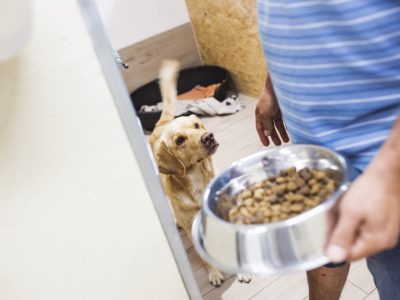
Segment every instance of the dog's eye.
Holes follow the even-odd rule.
[[[199,129],[200,127],[199,123],[195,123],[194,126],[196,129]]]
[[[185,137],[183,136],[179,136],[176,140],[176,144],[179,145],[183,144],[185,140]]]

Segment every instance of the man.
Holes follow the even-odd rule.
[[[337,151],[346,157],[359,174],[332,214],[333,220],[326,251],[333,264],[367,257],[368,267],[373,275],[381,300],[400,299],[400,247],[399,243],[400,221],[400,7],[399,1],[383,0],[258,0],[258,6],[260,35],[269,69],[266,87],[256,107],[256,128],[263,145],[269,145],[269,138],[276,146],[289,139],[282,120],[283,114],[292,142],[317,144],[325,146]],[[311,300],[328,299],[338,299],[347,276],[349,264],[322,267],[307,273]]]

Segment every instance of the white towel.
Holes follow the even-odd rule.
[[[231,96],[221,102],[216,99],[212,97],[207,98],[200,100],[180,100],[176,102],[176,116],[180,116],[188,113],[189,112],[199,115],[207,116],[226,115],[233,114],[243,109],[245,106],[238,101],[236,96]],[[162,104],[161,102],[151,106],[144,105],[141,107],[140,112],[153,112],[162,110]]]
[[[239,103],[236,97],[233,96],[228,98],[221,102],[212,97],[206,98],[202,100],[185,100],[179,102],[186,102],[183,110],[189,111],[199,115],[212,116],[233,114],[243,109],[245,106]]]

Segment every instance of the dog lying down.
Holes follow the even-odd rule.
[[[177,97],[177,92],[176,88],[179,65],[177,61],[168,60],[163,62],[160,72],[160,86],[163,103],[163,109],[160,119],[157,123],[149,141],[158,166],[164,190],[170,201],[177,223],[191,239],[191,229],[194,218],[200,209],[202,196],[207,185],[215,175],[212,157],[219,145],[214,136],[204,125],[198,117],[194,115],[175,118],[175,105]],[[220,286],[224,280],[222,272],[206,263],[209,281],[214,286]],[[239,275],[237,277],[240,282],[250,282],[251,276]]]

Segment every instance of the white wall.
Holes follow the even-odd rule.
[[[78,1],[64,0],[33,1],[33,23],[34,33],[29,44],[17,57],[0,65],[0,276],[0,300],[173,300],[188,299],[182,279],[151,200],[145,181],[127,138],[79,10]]]
[[[184,0],[96,0],[100,13],[103,18],[104,25],[109,35],[113,47],[117,50],[128,46],[160,33],[189,22],[189,17]]]

